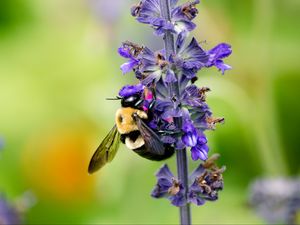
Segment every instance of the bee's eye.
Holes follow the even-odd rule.
[[[120,115],[119,114],[118,120],[121,124],[123,121],[123,117]]]

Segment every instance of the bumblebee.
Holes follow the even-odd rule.
[[[142,94],[136,94],[131,96],[120,98],[122,107],[117,110],[115,116],[115,125],[110,131],[96,150],[91,159],[89,164],[88,171],[90,174],[95,172],[101,168],[107,163],[113,160],[118,150],[120,141],[128,148],[144,158],[155,161],[160,161],[171,157],[174,153],[174,149],[172,146],[163,143],[158,135],[146,124],[149,120],[151,116],[146,111],[142,110],[141,106],[143,102]]]

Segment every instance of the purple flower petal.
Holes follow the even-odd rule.
[[[174,177],[174,176],[167,165],[165,163],[158,171],[156,174],[156,177],[159,178],[166,178],[170,180]]]
[[[124,97],[128,97],[138,93],[142,93],[144,89],[144,86],[142,84],[138,84],[136,85],[127,85],[121,88],[121,90],[119,92],[119,96]]]
[[[182,137],[182,140],[185,145],[189,147],[193,147],[194,146],[197,144],[197,136],[194,135],[194,133],[188,132],[189,133],[185,133]]]
[[[212,61],[211,58],[215,58],[222,59],[228,57],[232,52],[231,46],[230,45],[225,43],[222,43],[216,46],[212,49],[208,51],[209,56],[210,54],[210,60],[208,61]]]
[[[173,83],[177,81],[177,80],[173,71],[172,70],[168,70],[166,73],[165,82],[168,83]]]
[[[118,50],[118,52],[122,57],[127,58],[132,58],[131,54],[130,53],[130,49],[129,48],[119,47]]]
[[[179,207],[185,205],[186,203],[186,201],[183,193],[180,193],[173,196],[170,196],[169,199],[170,199],[172,204],[175,206]]]
[[[171,182],[172,180],[168,178],[159,178],[158,181],[159,186],[163,189],[162,190],[168,191],[167,190],[172,186],[172,182]]]
[[[196,28],[196,24],[188,20],[181,19],[181,20],[175,22],[174,27],[174,31],[175,29],[176,33],[189,32],[195,29]]]
[[[205,145],[198,144],[198,143],[193,147],[191,149],[191,155],[193,160],[195,161],[199,159],[203,160],[204,162],[208,157],[208,150],[209,150],[208,146],[204,144]]]
[[[188,194],[188,198],[189,202],[196,204],[198,206],[205,204],[205,200],[198,194],[196,192],[190,191]]]
[[[137,65],[138,65],[138,61],[134,59],[130,59],[129,61],[121,65],[120,68],[121,69],[123,74],[125,74],[129,72]]]
[[[177,51],[181,49],[182,48],[184,43],[185,43],[186,38],[188,34],[188,32],[184,31],[182,33],[181,31],[177,37],[176,44]]]
[[[196,74],[198,70],[207,65],[209,59],[209,55],[202,49],[198,43],[195,38],[193,38],[189,45],[185,48],[183,48],[179,51],[177,56],[174,59],[175,64],[178,68],[182,68],[182,73],[187,77],[190,79],[194,77],[195,77]]]
[[[195,147],[194,147],[192,148],[191,149],[191,156],[194,161],[198,160],[200,158],[199,154],[199,150]]]
[[[147,75],[147,77],[142,80],[141,83],[146,86],[148,86],[152,84],[154,81],[155,83],[160,79],[161,75],[161,71],[159,70],[156,71],[151,73]]]
[[[225,71],[231,69],[231,66],[228,65],[224,63],[222,59],[228,57],[232,52],[231,46],[230,45],[225,43],[221,43],[212,49],[207,52],[209,55],[209,60],[206,65],[206,67],[210,67],[215,66],[224,74]]]
[[[203,145],[207,143],[207,139],[204,134],[198,134],[198,138],[197,141],[199,145]]]
[[[232,69],[232,67],[226,64],[221,60],[217,60],[215,63],[215,65],[222,73],[224,76],[225,71],[228,70]]]

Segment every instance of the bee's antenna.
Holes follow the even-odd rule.
[[[116,98],[106,98],[106,100],[119,100],[123,99],[119,96],[114,97]]]

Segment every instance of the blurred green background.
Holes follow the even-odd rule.
[[[136,82],[133,75],[122,76],[119,67],[124,61],[117,53],[117,49],[122,41],[129,40],[157,49],[162,46],[162,41],[152,35],[152,30],[144,25],[136,23],[129,13],[130,6],[137,1],[125,0],[53,0],[49,1],[29,0],[0,0],[0,136],[4,141],[4,148],[0,153],[0,192],[12,201],[28,190],[36,196],[37,202],[25,215],[25,223],[53,224],[57,223],[88,224],[98,223],[145,224],[178,223],[178,209],[171,206],[167,200],[154,200],[149,195],[156,181],[153,173],[163,164],[142,159],[122,146],[115,160],[100,172],[92,176],[87,175],[87,165],[94,150],[114,123],[114,112],[119,107],[118,102],[105,101],[105,97],[114,97],[122,85]],[[208,101],[215,115],[225,117],[227,122],[208,134],[211,153],[220,152],[222,157],[219,163],[228,166],[225,175],[225,189],[221,192],[219,201],[200,207],[192,207],[194,224],[220,223],[259,224],[265,223],[247,206],[248,184],[257,176],[285,176],[300,175],[299,155],[300,75],[300,0],[203,0],[198,8],[200,12],[196,22],[198,26],[193,35],[200,41],[206,41],[203,45],[206,50],[223,41],[233,45],[233,54],[227,61],[234,68],[223,76],[214,69],[200,71],[198,85],[212,88],[208,96]],[[174,157],[167,162],[175,172]],[[197,165],[192,162],[191,169]]]

